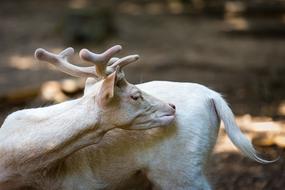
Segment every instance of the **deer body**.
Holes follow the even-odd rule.
[[[107,64],[113,55],[122,49],[120,46],[115,46],[100,54],[96,54],[92,53],[87,50],[83,50],[82,56],[93,60],[97,69],[90,67],[86,69],[72,65],[67,60],[67,56],[73,53],[73,49],[69,48],[63,51],[58,55],[50,53],[42,49],[38,49],[35,54],[36,58],[52,62],[65,71],[82,75],[94,76],[87,80],[84,94],[81,98],[49,107],[23,110],[15,112],[8,116],[0,129],[0,188],[5,190],[18,188],[22,189],[26,186],[35,188],[56,189],[55,183],[48,183],[54,178],[48,178],[49,171],[57,165],[60,161],[64,160],[73,153],[85,147],[95,144],[109,131],[113,129],[118,128],[129,130],[139,130],[167,126],[174,121],[175,115],[175,107],[173,104],[164,102],[142,91],[135,86],[127,82],[121,69],[126,65],[137,60],[139,56],[135,55],[129,56],[113,61],[113,65],[107,69]],[[93,77],[101,79],[98,82],[93,80]]]
[[[207,162],[216,141],[219,129],[220,118],[229,120],[224,120],[225,124],[227,125],[229,121],[234,122],[232,126],[226,126],[228,133],[231,139],[244,154],[260,162],[267,162],[256,157],[250,143],[242,134],[235,124],[233,118],[232,112],[228,108],[226,104],[219,94],[201,85],[190,83],[183,83],[160,81],[155,81],[138,85],[138,87],[144,91],[165,101],[172,101],[176,106],[176,118],[174,124],[166,128],[157,128],[144,131],[132,131],[114,130],[105,135],[101,142],[96,146],[91,146],[76,153],[66,160],[66,165],[71,167],[69,171],[73,173],[72,178],[68,177],[63,177],[64,189],[167,189],[183,190],[194,189],[203,189],[207,190],[211,188],[205,175]],[[224,112],[222,117],[218,112],[228,110],[231,112]],[[224,110],[220,109],[224,106]]]
[[[214,145],[216,140],[219,127],[219,119],[210,100],[218,95],[214,92],[198,84],[169,82],[151,82],[143,84],[136,85],[141,89],[151,95],[156,96],[165,101],[171,100],[176,106],[176,118],[173,124],[165,128],[156,128],[144,131],[113,130],[109,132],[101,139],[100,143],[83,148],[67,156],[63,159],[59,159],[55,154],[53,158],[57,160],[47,168],[40,168],[32,172],[27,171],[26,175],[22,180],[27,187],[41,190],[52,189],[82,189],[86,190],[101,189],[149,189],[150,186],[155,189],[192,189],[203,187],[207,188],[208,184],[204,175],[204,167]],[[75,121],[74,127],[82,128],[79,124],[83,123],[74,114],[70,119]],[[58,115],[57,111],[58,105],[48,108],[51,114]],[[67,102],[66,109],[72,109],[77,102]],[[39,117],[41,111],[48,111],[43,108],[39,108],[37,116],[41,121],[44,118]],[[150,181],[151,185],[142,186],[140,178],[144,178],[143,183]],[[91,143],[82,139],[77,143]],[[53,141],[57,139],[63,139],[55,135]],[[37,163],[33,162],[36,165],[28,167],[35,169]],[[181,98],[175,98],[177,94],[181,94]],[[97,134],[97,142],[102,136]],[[32,113],[30,109],[26,114]],[[16,115],[22,115],[19,111]],[[137,174],[142,173],[143,177]],[[77,130],[72,130],[75,134]],[[63,128],[60,130],[67,130]]]
[[[87,50],[82,50],[79,56],[88,61],[100,60],[95,71],[93,67],[80,68],[67,62],[65,57],[72,53],[69,48],[57,55],[41,50],[36,53],[37,58],[59,65],[60,69],[72,75],[89,77],[99,73],[103,79],[99,82],[89,78],[86,83],[84,94],[82,98],[46,108],[41,108],[19,111],[9,116],[5,121],[0,131],[0,190],[18,189],[57,190],[64,190],[125,189],[161,189],[166,190],[211,189],[205,176],[206,162],[215,144],[219,128],[220,120],[224,121],[226,131],[233,143],[247,156],[259,162],[266,163],[270,162],[258,157],[251,143],[241,132],[235,123],[233,113],[218,93],[198,84],[156,81],[142,84],[135,86],[128,83],[118,68],[134,61],[135,56],[129,56],[120,59],[116,58],[105,66],[101,63],[108,61],[114,53],[118,51],[118,46],[114,46],[102,54],[93,54]],[[121,129],[150,129],[145,131],[127,130]]]
[[[219,96],[218,94],[201,85],[189,83],[163,82],[156,81],[138,85],[139,88],[154,96],[156,96],[165,101],[171,100],[176,106],[176,119],[174,124],[166,128],[157,128],[144,131],[132,131],[114,130],[105,135],[99,144],[95,146],[91,146],[78,152],[71,156],[66,160],[67,172],[73,173],[72,179],[70,176],[63,177],[63,189],[152,189],[206,189],[210,189],[204,173],[205,165],[215,143],[219,128],[220,121],[211,100]],[[178,94],[182,97],[176,98]],[[142,184],[141,179],[145,179]],[[146,184],[147,180],[150,184]]]

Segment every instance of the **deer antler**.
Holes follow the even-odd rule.
[[[57,54],[52,53],[40,48],[35,51],[35,58],[39,60],[48,62],[58,67],[61,71],[76,77],[84,77],[103,78],[112,73],[118,68],[119,70],[125,66],[129,64],[138,60],[139,56],[137,55],[131,55],[121,58],[112,57],[113,55],[119,52],[122,48],[119,44],[110,48],[101,54],[97,54],[90,51],[86,49],[82,49],[79,54],[80,58],[84,60],[95,64],[95,66],[87,67],[80,67],[72,64],[68,62],[67,58],[74,54],[73,48],[68,48]]]
[[[67,58],[74,53],[74,52],[73,48],[68,48],[64,50],[57,55],[58,54],[51,53],[45,50],[45,49],[40,48],[35,51],[35,58],[41,61],[45,61],[50,63],[57,67],[63,72],[64,72],[73,76],[80,77],[96,77],[97,79],[96,73],[94,67],[82,67],[76,66],[68,62]]]
[[[136,61],[139,59],[139,55],[128,55],[130,56],[126,56],[122,58],[116,60],[116,62],[114,59],[114,61],[109,67],[113,68],[116,69],[114,68],[119,67],[119,69],[121,69],[127,65]]]
[[[106,77],[107,75],[106,70],[109,61],[113,61],[112,62],[118,59],[118,58],[111,59],[113,55],[121,50],[123,48],[119,45],[115,45],[117,46],[114,46],[105,51],[104,53],[98,54],[92,52],[87,49],[82,49],[79,54],[80,58],[84,60],[92,63],[95,64],[96,70],[97,75],[102,77]]]
[[[96,60],[95,64],[95,68],[94,66],[88,67],[80,67],[72,64],[67,61],[68,57],[75,53],[74,52],[73,48],[68,48],[57,54],[52,53],[40,48],[35,51],[35,58],[39,60],[48,62],[54,65],[60,69],[61,71],[76,77],[88,77],[99,78],[104,77],[106,76],[105,72],[104,72],[108,64],[109,59],[111,63],[119,59],[117,58],[111,59],[111,57],[122,49],[121,46],[117,45],[111,48],[110,48],[101,54],[93,54],[97,56],[91,56],[90,58],[89,53],[85,53],[86,50],[82,51],[81,50],[80,56],[87,60],[91,59],[92,60]]]
[[[138,60],[139,56],[137,55],[130,55],[122,58],[112,57],[112,58],[107,54],[106,56],[105,54],[107,51],[112,52],[110,51],[115,51],[116,46],[114,46],[102,54],[96,54],[86,49],[82,49],[79,54],[82,59],[86,61],[90,62],[96,65],[96,70],[97,74],[104,77],[115,71],[118,66],[120,69],[129,64]],[[105,61],[101,61],[101,60],[105,60]],[[106,61],[107,59],[108,61],[107,63]],[[104,58],[105,55],[105,59]]]

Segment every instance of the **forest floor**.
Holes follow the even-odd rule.
[[[12,2],[5,0],[0,2],[0,56],[0,123],[11,112],[22,108],[46,105],[47,101],[40,98],[44,90],[43,85],[50,81],[58,81],[70,77],[54,70],[42,63],[37,63],[33,58],[33,53],[36,48],[43,47],[56,52],[68,46],[74,45],[77,53],[80,48],[87,47],[99,51],[116,44],[123,44],[123,51],[119,56],[136,53],[140,54],[141,59],[140,63],[130,66],[126,71],[129,81],[133,83],[139,83],[154,80],[182,81],[199,83],[211,88],[223,94],[237,116],[237,122],[248,136],[253,139],[259,150],[270,158],[280,156],[280,160],[273,164],[264,165],[253,162],[239,153],[230,142],[222,129],[212,157],[212,161],[209,165],[209,178],[216,190],[237,190],[282,189],[285,185],[285,153],[284,149],[285,123],[285,38],[272,36],[257,37],[250,35],[232,35],[224,32],[225,24],[222,18],[158,13],[154,7],[141,7],[123,5],[117,7],[113,22],[116,32],[103,43],[98,45],[93,43],[77,44],[70,44],[65,37],[66,33],[60,30],[64,24],[69,1],[39,1],[33,0]],[[78,55],[72,61],[79,62]],[[260,142],[263,136],[266,142]]]

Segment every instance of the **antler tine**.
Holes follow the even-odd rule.
[[[93,77],[97,78],[95,68],[93,67],[82,67],[76,66],[72,64],[67,61],[67,58],[73,54],[74,54],[74,52],[73,48],[68,48],[59,53],[58,55],[56,54],[51,53],[45,50],[45,49],[40,48],[35,51],[35,58],[41,61],[44,61],[49,63],[55,66],[61,70],[61,71],[73,76],[80,77]]]
[[[92,52],[87,49],[82,49],[79,54],[82,59],[86,61],[91,62],[94,64],[95,64],[96,70],[97,75],[102,77],[106,77],[107,73],[106,74],[106,70],[108,63],[114,54],[118,53],[122,48],[120,45],[117,45],[110,48],[104,52],[100,54],[97,54]]]
[[[68,47],[70,48],[67,48],[59,53],[59,57],[60,56],[67,59],[68,57],[74,54],[74,49],[72,47]]]
[[[124,57],[120,59],[119,59],[116,61],[111,65],[109,66],[113,68],[119,67],[119,69],[121,69],[127,65],[131,63],[135,62],[139,59],[139,55],[130,55],[125,57]]]
[[[121,58],[115,57],[113,57],[108,61],[107,66],[110,66],[114,63],[120,59]]]

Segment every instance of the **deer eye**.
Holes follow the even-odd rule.
[[[131,95],[131,99],[135,101],[140,100],[138,99],[142,98],[140,94],[135,94],[137,95]]]

